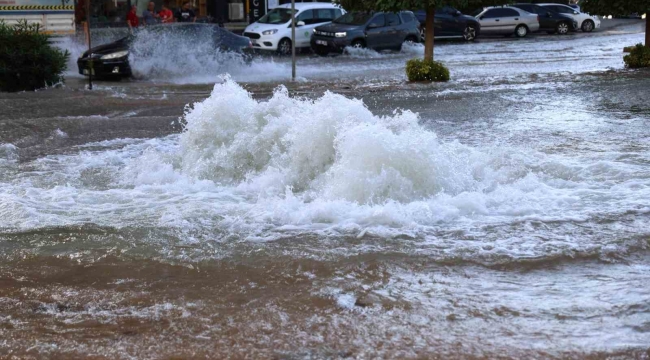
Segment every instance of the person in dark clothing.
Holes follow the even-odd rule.
[[[194,11],[192,9],[189,1],[185,1],[182,6],[182,7],[178,13],[177,12],[176,18],[178,22],[195,22],[196,20],[196,15]]]

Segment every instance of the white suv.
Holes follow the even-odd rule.
[[[580,11],[567,5],[548,3],[542,3],[536,5],[542,6],[549,9],[564,15],[570,16],[577,21],[578,25],[582,30],[584,32],[590,32],[595,29],[599,29],[601,25],[601,21],[598,17],[589,15],[589,14],[580,12]]]
[[[287,55],[291,54],[291,4],[285,4],[271,10],[256,22],[246,27],[243,35],[251,39],[254,48],[263,50],[276,51],[283,55]],[[344,9],[331,3],[295,3],[296,15],[296,48],[309,48],[311,36],[315,27],[328,23],[346,13]]]

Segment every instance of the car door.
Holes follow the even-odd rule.
[[[445,12],[444,8],[436,9],[434,21],[435,29],[435,37],[445,37],[450,36],[450,27],[451,27],[449,15]]]
[[[315,15],[315,11],[312,9],[301,11],[296,18],[296,22],[298,23],[302,21],[305,25],[300,26],[296,28],[296,47],[306,47],[310,46],[310,40],[313,30],[317,25],[317,19]]]
[[[311,17],[306,15],[304,18],[305,25],[298,28],[296,34],[297,42],[298,46],[302,46],[306,47],[310,46],[310,40],[314,29],[319,26],[332,22],[336,17],[335,9],[329,8],[311,9]],[[340,9],[339,12],[340,15]]]
[[[368,23],[366,29],[366,43],[367,47],[374,49],[384,49],[387,45],[387,31],[385,17],[384,13],[381,13],[374,16]]]
[[[520,13],[516,10],[512,8],[503,8],[499,9],[500,21],[500,33],[511,33],[515,31],[516,26],[522,22]]]
[[[530,4],[522,5],[514,5],[518,8],[533,14],[538,14],[540,23],[540,28],[545,29],[555,29],[555,19],[550,9],[546,9],[542,7],[535,5]]]
[[[442,28],[440,36],[462,36],[464,29],[463,25],[456,14],[457,10],[448,6],[444,7],[436,11],[436,17],[441,23]]]
[[[399,47],[407,36],[404,30],[401,26],[401,19],[397,13],[385,13],[386,25],[386,32],[387,36],[386,41],[386,46],[392,48]]]
[[[491,9],[482,14],[479,18],[481,25],[481,31],[484,33],[490,33],[494,34],[500,32],[499,25],[500,27],[500,20],[499,16],[498,9]]]

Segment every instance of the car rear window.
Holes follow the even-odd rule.
[[[564,14],[573,14],[575,10],[569,7],[554,5],[553,6],[549,6],[547,7],[557,12]]]
[[[413,13],[409,12],[402,12],[401,15],[402,19],[404,23],[409,23],[415,21],[415,17]]]

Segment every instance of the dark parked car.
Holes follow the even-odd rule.
[[[579,29],[579,24],[571,17],[537,5],[531,4],[515,4],[511,7],[516,7],[531,13],[539,15],[540,31],[545,31],[550,34],[556,33],[561,35],[565,35],[572,31]]]
[[[413,13],[409,11],[403,11],[398,13],[368,12],[352,12],[339,17],[329,24],[316,27],[311,38],[311,48],[318,54],[324,56],[331,52],[340,52],[346,47],[370,48],[376,50],[392,49],[397,50],[401,49],[402,44],[406,42],[420,42],[419,24]]]
[[[463,15],[460,11],[446,5],[444,8],[436,9],[434,21],[434,36],[436,39],[453,38],[461,38],[467,41],[472,41],[479,36],[481,27],[479,22],[473,16]],[[419,10],[414,12],[420,24],[421,34],[422,41],[425,37],[426,27],[426,11]]]
[[[250,39],[235,34],[215,24],[189,23],[174,23],[149,26],[141,29],[134,34],[111,43],[95,47],[84,53],[77,61],[79,73],[85,75],[90,75],[89,59],[93,60],[93,75],[99,77],[111,77],[115,78],[131,76],[131,67],[129,61],[129,57],[133,44],[137,41],[139,36],[148,36],[160,46],[168,46],[170,51],[174,51],[174,41],[190,41],[197,44],[202,41],[211,42],[216,50],[240,53],[244,57],[249,58],[252,47]],[[167,39],[170,44],[164,44]]]

